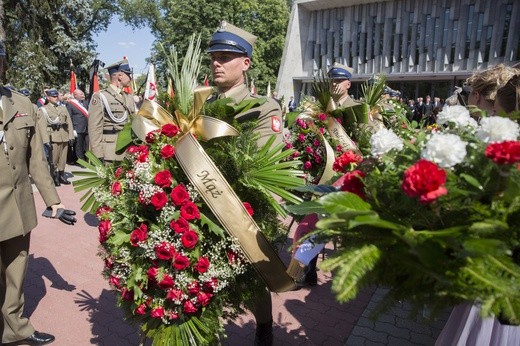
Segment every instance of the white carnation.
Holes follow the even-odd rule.
[[[469,126],[476,128],[478,123],[471,117],[469,112],[467,108],[459,105],[449,106],[447,104],[437,116],[437,124],[442,125],[452,123],[458,128]]]
[[[431,136],[421,154],[422,158],[435,163],[441,167],[445,168],[452,167],[457,164],[462,162],[466,156],[467,153],[466,148],[467,143],[461,140],[459,136],[452,134],[446,134],[436,133]]]
[[[507,118],[496,116],[491,117],[487,117],[482,119],[479,127],[476,132],[476,136],[482,141],[486,143],[502,142],[504,141],[515,140],[519,137],[520,131],[518,123]]]
[[[393,149],[402,150],[403,146],[403,141],[391,130],[385,129],[387,128],[383,128],[373,134],[370,140],[371,147],[371,151],[372,155],[378,157],[383,155]]]

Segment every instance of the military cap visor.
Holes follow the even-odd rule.
[[[244,39],[237,35],[233,33],[229,32],[220,32],[216,31],[213,35],[211,40],[209,44],[208,53],[217,52],[232,52],[247,55],[250,59],[252,56],[253,48],[251,44]]]
[[[118,72],[123,72],[127,74],[132,74],[133,72],[128,63],[128,62],[123,61],[112,65],[108,67],[107,68],[109,74],[112,74]]]
[[[338,67],[334,67],[330,69],[328,74],[329,76],[329,78],[333,79],[350,80],[352,76],[352,74],[348,71],[345,69]]]
[[[25,88],[18,90],[18,92],[25,96],[30,96],[30,94],[31,94],[29,90]]]
[[[59,92],[55,89],[50,89],[45,92],[47,96],[53,97],[57,97],[59,96]]]

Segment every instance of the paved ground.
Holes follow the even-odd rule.
[[[95,217],[80,211],[80,193],[76,194],[71,185],[58,187],[64,205],[78,212],[78,223],[72,227],[55,220],[40,217],[38,227],[32,232],[31,247],[31,257],[26,284],[26,312],[37,330],[48,332],[56,336],[55,345],[69,346],[98,345],[139,345],[139,337],[136,327],[125,323],[121,311],[116,307],[115,298],[101,274],[102,262],[96,255],[98,246],[98,236]],[[337,304],[331,291],[331,274],[319,271],[319,286],[273,296],[275,345],[433,345],[447,316],[434,323],[407,319],[409,308],[404,304],[397,304],[393,312],[383,315],[377,321],[369,320],[370,313],[385,291],[381,289],[364,290],[357,299],[347,304]],[[227,321],[226,326],[228,336],[223,345],[253,345],[255,325],[252,315],[246,314],[233,321]],[[40,195],[35,191],[37,209],[43,211],[44,207]],[[75,167],[67,167],[68,172],[79,169]],[[281,257],[288,262],[287,254]],[[326,254],[331,252],[332,248],[327,248]]]

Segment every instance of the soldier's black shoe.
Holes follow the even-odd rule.
[[[43,333],[36,331],[33,334],[26,338],[10,344],[8,345],[45,345],[51,343],[55,340],[55,336],[45,333]]]
[[[272,319],[270,322],[258,324],[256,329],[254,345],[257,346],[272,346],[273,344],[273,338]]]
[[[57,174],[56,172],[52,174],[53,181],[55,185],[55,186],[59,186],[61,185],[60,180],[58,176],[58,172]]]
[[[59,179],[60,183],[67,185],[71,184],[71,182],[67,180],[67,179],[64,174],[64,172],[60,172],[59,175]]]

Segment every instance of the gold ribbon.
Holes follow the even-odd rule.
[[[133,121],[132,128],[139,138],[144,141],[148,132],[161,128],[165,124],[176,124],[180,129],[181,137],[176,143],[176,159],[190,181],[197,189],[199,193],[228,233],[237,239],[244,253],[269,289],[274,292],[283,292],[295,289],[294,280],[287,274],[285,265],[249,214],[229,184],[196,139],[206,140],[223,136],[235,136],[239,134],[237,130],[225,122],[217,119],[205,116],[199,114],[207,97],[212,93],[212,88],[199,88],[194,91],[194,107],[187,116],[175,111],[175,118],[159,105],[152,101],[144,100],[137,117]]]

